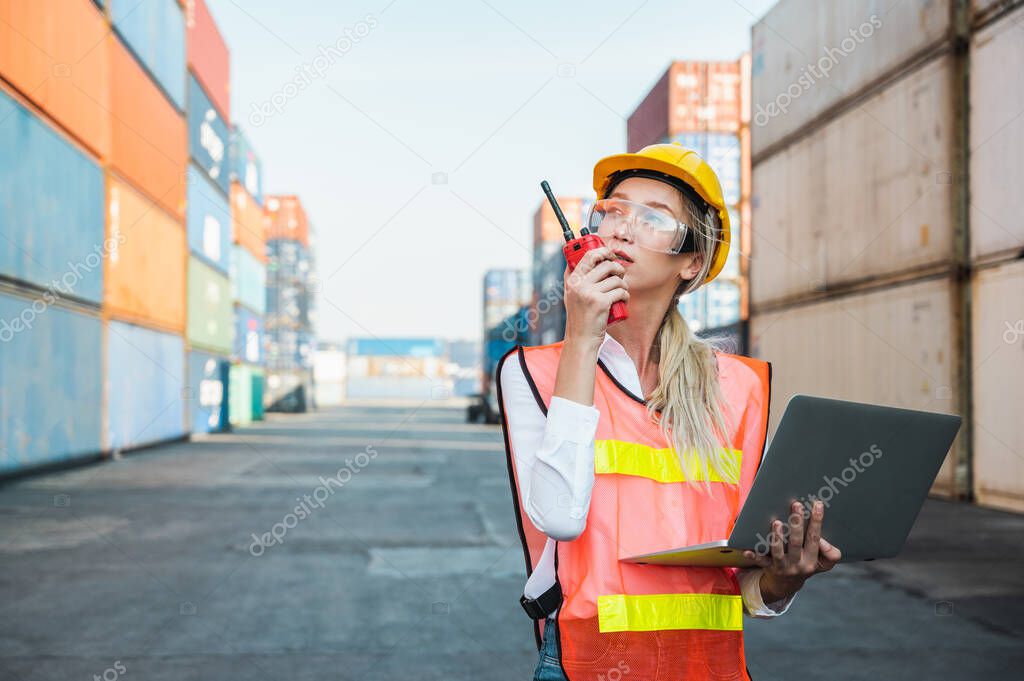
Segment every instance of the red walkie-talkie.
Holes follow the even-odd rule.
[[[542,181],[541,186],[561,226],[566,243],[562,249],[571,272],[588,251],[606,246],[600,236],[590,233],[586,226],[581,227],[581,234],[580,238],[575,238],[572,230],[558,204],[547,181]],[[628,317],[627,306],[623,301],[615,301],[610,308],[607,323],[610,324],[624,320]]]

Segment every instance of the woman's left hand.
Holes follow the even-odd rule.
[[[758,566],[764,568],[760,584],[764,603],[771,603],[795,594],[812,575],[831,570],[841,559],[841,551],[820,536],[824,512],[824,504],[819,500],[815,500],[809,522],[805,529],[804,506],[799,502],[793,502],[787,531],[783,521],[773,520],[769,541],[770,555],[760,555],[752,551],[744,551],[745,557],[753,559]],[[789,536],[788,544],[785,539],[785,533]]]

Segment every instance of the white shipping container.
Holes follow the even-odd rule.
[[[997,267],[979,270],[975,274],[972,290],[973,391],[973,456],[974,490],[978,503],[1024,513],[1024,430],[1019,426],[1024,412],[1024,261],[1015,261]]]
[[[961,413],[956,392],[958,348],[955,343],[954,283],[944,279],[914,283],[753,316],[750,331],[752,355],[773,363],[773,380],[770,430],[775,429],[790,397],[798,393],[945,413]],[[941,468],[931,492],[948,496],[955,492],[953,458],[951,454]]]
[[[1024,70],[1024,6],[976,33],[972,38],[970,62],[970,190],[971,256],[975,258],[1024,247],[1024,169],[1021,160],[1024,156],[1024,90],[1019,74]]]
[[[904,0],[893,3],[864,2],[845,0],[780,0],[752,29],[752,101],[751,124],[754,155],[802,128],[836,103],[864,88],[909,59],[946,38],[951,19],[950,0]]]
[[[316,404],[318,408],[339,406],[343,404],[345,400],[345,382],[343,381],[316,382],[314,388]]]
[[[951,197],[954,179],[950,176],[953,125],[950,95],[952,61],[947,56],[901,79],[816,132],[753,167],[751,299],[754,306],[779,299],[805,296],[825,285],[834,285],[951,260],[953,252]]]

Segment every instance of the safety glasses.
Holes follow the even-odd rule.
[[[689,227],[669,214],[642,204],[622,199],[602,199],[595,202],[589,212],[587,224],[590,232],[606,238],[625,235],[637,246],[653,251],[674,254],[692,250],[693,239],[692,235],[687,239]]]

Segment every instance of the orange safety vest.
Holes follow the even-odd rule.
[[[599,360],[596,370],[594,405],[600,412],[595,439],[595,481],[584,533],[571,542],[557,542],[555,552],[556,576],[565,598],[557,614],[562,667],[569,681],[598,681],[620,676],[647,681],[747,680],[743,639],[743,608],[736,568],[655,566],[620,562],[621,558],[728,538],[762,458],[767,431],[771,370],[768,362],[716,351],[721,386],[730,427],[728,451],[740,460],[739,484],[725,482],[712,473],[711,495],[687,482],[677,455],[657,425],[647,416],[645,402],[625,389]],[[545,414],[552,396],[562,342],[544,346],[514,348],[539,406]],[[502,412],[509,475],[528,574],[535,569],[547,539],[529,520],[520,503],[514,453]],[[539,619],[534,630],[539,646],[542,623]]]

